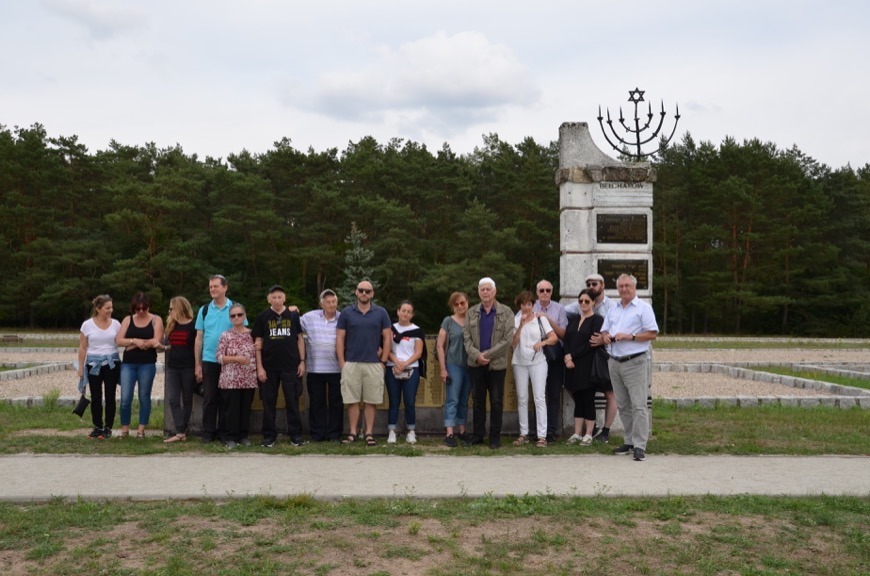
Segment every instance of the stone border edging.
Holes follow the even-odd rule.
[[[730,364],[708,363],[657,363],[653,362],[653,371],[661,372],[714,373],[723,374],[729,377],[745,380],[779,384],[795,388],[824,391],[837,396],[870,397],[870,390],[819,381],[810,379],[777,374],[745,368],[744,366],[762,367],[769,366],[790,366],[792,370],[809,367],[807,364],[794,363],[788,364],[769,362],[771,363],[757,363],[743,362]]]
[[[36,366],[29,366],[0,372],[0,381],[7,381],[21,379],[29,377],[63,371],[73,370],[73,362],[58,362],[56,363],[41,364]],[[16,363],[11,366],[24,366],[29,363]],[[8,366],[11,364],[7,364],[3,366]]]

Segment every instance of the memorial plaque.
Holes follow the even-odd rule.
[[[596,219],[597,237],[597,243],[632,244],[648,244],[647,225],[647,214],[597,214]]]
[[[597,271],[605,280],[605,288],[610,289],[617,289],[616,280],[622,274],[629,274],[637,277],[637,290],[649,290],[649,261],[645,259],[639,260],[610,260],[602,259],[597,261]]]

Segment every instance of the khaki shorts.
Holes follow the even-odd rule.
[[[346,362],[341,374],[341,389],[343,404],[354,404],[361,401],[365,403],[378,405],[384,402],[384,366],[380,363],[370,363]]]

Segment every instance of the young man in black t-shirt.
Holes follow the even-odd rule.
[[[298,311],[288,309],[285,305],[285,294],[282,286],[276,285],[270,288],[267,299],[271,307],[256,317],[252,331],[255,340],[258,365],[258,378],[261,384],[260,393],[264,408],[262,429],[263,437],[263,446],[272,447],[277,439],[276,420],[277,404],[279,387],[283,390],[286,405],[287,433],[293,445],[298,446],[304,445],[299,407],[299,399],[302,393],[301,379],[305,372],[305,348]]]

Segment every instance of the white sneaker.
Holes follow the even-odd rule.
[[[582,436],[577,434],[574,434],[568,438],[567,441],[568,444],[576,444],[581,442],[583,438]]]
[[[390,444],[395,444],[397,441],[397,436],[395,430],[391,429],[390,428],[388,435],[387,443]]]
[[[407,435],[406,438],[407,443],[411,444],[415,444],[417,441],[416,435],[414,430],[410,430]]]
[[[588,446],[592,445],[593,439],[591,435],[585,435],[580,442],[581,447],[582,446]]]

